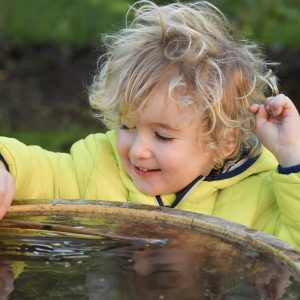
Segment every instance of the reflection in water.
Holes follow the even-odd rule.
[[[156,299],[171,300],[185,300],[214,299],[218,300],[299,299],[300,282],[290,270],[274,258],[244,246],[198,232],[176,228],[166,228],[161,225],[131,224],[120,222],[111,228],[115,232],[148,238],[157,237],[168,238],[171,242],[167,245],[139,245],[106,239],[89,239],[79,238],[73,235],[49,232],[41,234],[39,231],[17,230],[14,235],[11,228],[8,232],[1,228],[0,257],[0,300],[10,299],[55,299],[140,300]],[[85,224],[83,219],[79,223]]]
[[[126,270],[134,271],[134,277],[133,281],[136,288],[135,294],[138,295],[138,299],[216,299],[224,300],[235,299],[247,299],[251,300],[262,299],[280,299],[284,295],[292,273],[285,267],[266,256],[253,253],[249,256],[242,254],[237,247],[236,250],[232,245],[224,244],[220,241],[216,241],[212,242],[210,238],[206,237],[197,242],[187,240],[186,236],[181,239],[177,239],[175,243],[163,250],[155,248],[142,249],[128,253],[127,254],[131,263],[127,265]]]

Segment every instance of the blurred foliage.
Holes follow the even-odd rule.
[[[47,85],[46,93],[54,83],[65,90],[67,89],[67,82],[58,83],[46,72],[52,68],[53,70],[67,69],[68,64],[74,65],[80,61],[80,57],[74,53],[74,49],[97,48],[93,46],[99,43],[101,33],[108,33],[124,26],[126,12],[129,6],[135,0],[0,0],[0,57],[0,90],[4,91],[6,86],[13,87],[11,93],[17,99],[24,90],[10,78],[18,80],[32,88],[33,76],[43,76],[41,89]],[[300,0],[209,0],[229,17],[234,26],[237,35],[257,41],[274,52],[285,52],[284,49],[290,48],[300,49]],[[72,125],[61,130],[56,127],[45,131],[38,128],[19,130],[19,128],[1,128],[1,134],[16,137],[28,144],[37,144],[55,151],[64,151],[68,149],[72,142],[87,135],[92,130],[78,121],[77,123],[72,121]],[[54,51],[45,51],[45,57],[42,62],[38,61],[39,57],[34,57],[35,60],[28,59],[27,54],[36,55],[35,51],[29,52],[26,45],[55,45],[65,53],[63,57],[53,58]],[[0,100],[5,107],[18,102],[5,95]],[[40,92],[31,91],[26,93],[25,99],[37,95],[44,95]],[[29,112],[23,108],[22,113],[30,118],[35,110],[29,107]],[[169,0],[153,0],[158,4],[165,4],[173,2]],[[78,84],[78,79],[69,75],[70,82]],[[55,93],[64,95],[61,90],[54,89]],[[81,69],[79,77],[84,75],[85,70]],[[28,106],[28,101],[22,98],[24,103]],[[50,105],[56,105],[59,100]],[[94,124],[98,131],[98,124]],[[75,100],[71,105],[76,105]],[[35,102],[40,103],[38,98]],[[296,65],[293,60],[292,64]]]
[[[236,29],[243,35],[249,38],[257,40],[274,50],[280,50],[285,47],[300,48],[300,0],[212,0],[211,2],[227,15],[234,24]]]
[[[119,26],[124,22],[124,16],[128,7],[127,1],[119,0],[113,0],[109,1],[105,0],[0,0],[0,25],[2,25],[0,31],[0,38],[18,38],[27,42],[32,42],[39,43],[44,42],[69,43],[81,45],[98,39],[99,33],[111,31],[114,27]]]
[[[51,42],[79,44],[83,44],[98,41],[99,33],[112,31],[124,24],[126,12],[130,3],[136,1],[115,0],[0,0],[0,38],[17,38],[32,42]],[[247,37],[260,40],[265,45],[273,47],[295,47],[300,48],[300,0],[211,0],[211,2],[221,9],[234,23],[237,30]],[[166,4],[174,1],[164,1],[154,0],[158,4]]]

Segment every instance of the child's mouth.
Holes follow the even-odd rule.
[[[137,175],[142,176],[147,176],[152,175],[158,172],[159,171],[161,170],[157,169],[149,169],[141,167],[135,166],[134,165],[134,169]]]
[[[139,170],[147,172],[145,171],[148,171],[148,169],[140,167],[137,167]]]

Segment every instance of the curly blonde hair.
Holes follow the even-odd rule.
[[[157,5],[152,2],[143,0],[135,3],[128,11],[126,27],[114,35],[107,35],[103,37],[103,41],[106,46],[107,52],[100,58],[101,70],[95,78],[90,90],[90,103],[96,114],[108,128],[115,129],[119,127],[123,118],[137,116],[143,109],[151,97],[149,96],[159,83],[167,78],[169,94],[172,99],[174,94],[186,94],[182,97],[176,97],[177,104],[184,107],[191,107],[194,113],[194,117],[200,119],[202,130],[207,140],[206,147],[217,151],[221,147],[225,148],[234,145],[234,151],[228,159],[232,162],[238,161],[245,152],[248,157],[252,157],[258,154],[260,150],[260,145],[256,136],[254,118],[248,111],[248,107],[251,103],[264,101],[268,87],[276,88],[276,79],[269,68],[269,64],[265,62],[260,50],[255,44],[244,41],[236,41],[230,33],[231,29],[227,19],[218,9],[208,2],[200,1],[193,3],[175,3],[162,6]],[[224,157],[215,162],[215,168],[221,168],[224,162]]]

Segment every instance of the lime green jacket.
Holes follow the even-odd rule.
[[[104,134],[95,134],[77,142],[72,146],[70,154],[49,152],[37,146],[27,146],[16,140],[4,137],[0,139],[0,152],[7,163],[10,171],[16,182],[15,200],[26,199],[30,200],[59,198],[64,199],[87,199],[117,201],[153,205],[158,205],[157,198],[140,193],[123,168],[115,147],[116,134],[113,130]],[[300,246],[300,172],[286,175],[277,173],[277,161],[269,151],[263,149],[259,157],[252,164],[246,163],[234,170],[215,178],[207,178],[198,183],[179,203],[175,208],[214,216],[242,224],[273,235],[291,244]],[[175,195],[161,195],[162,200],[165,205],[169,205],[175,200]]]

